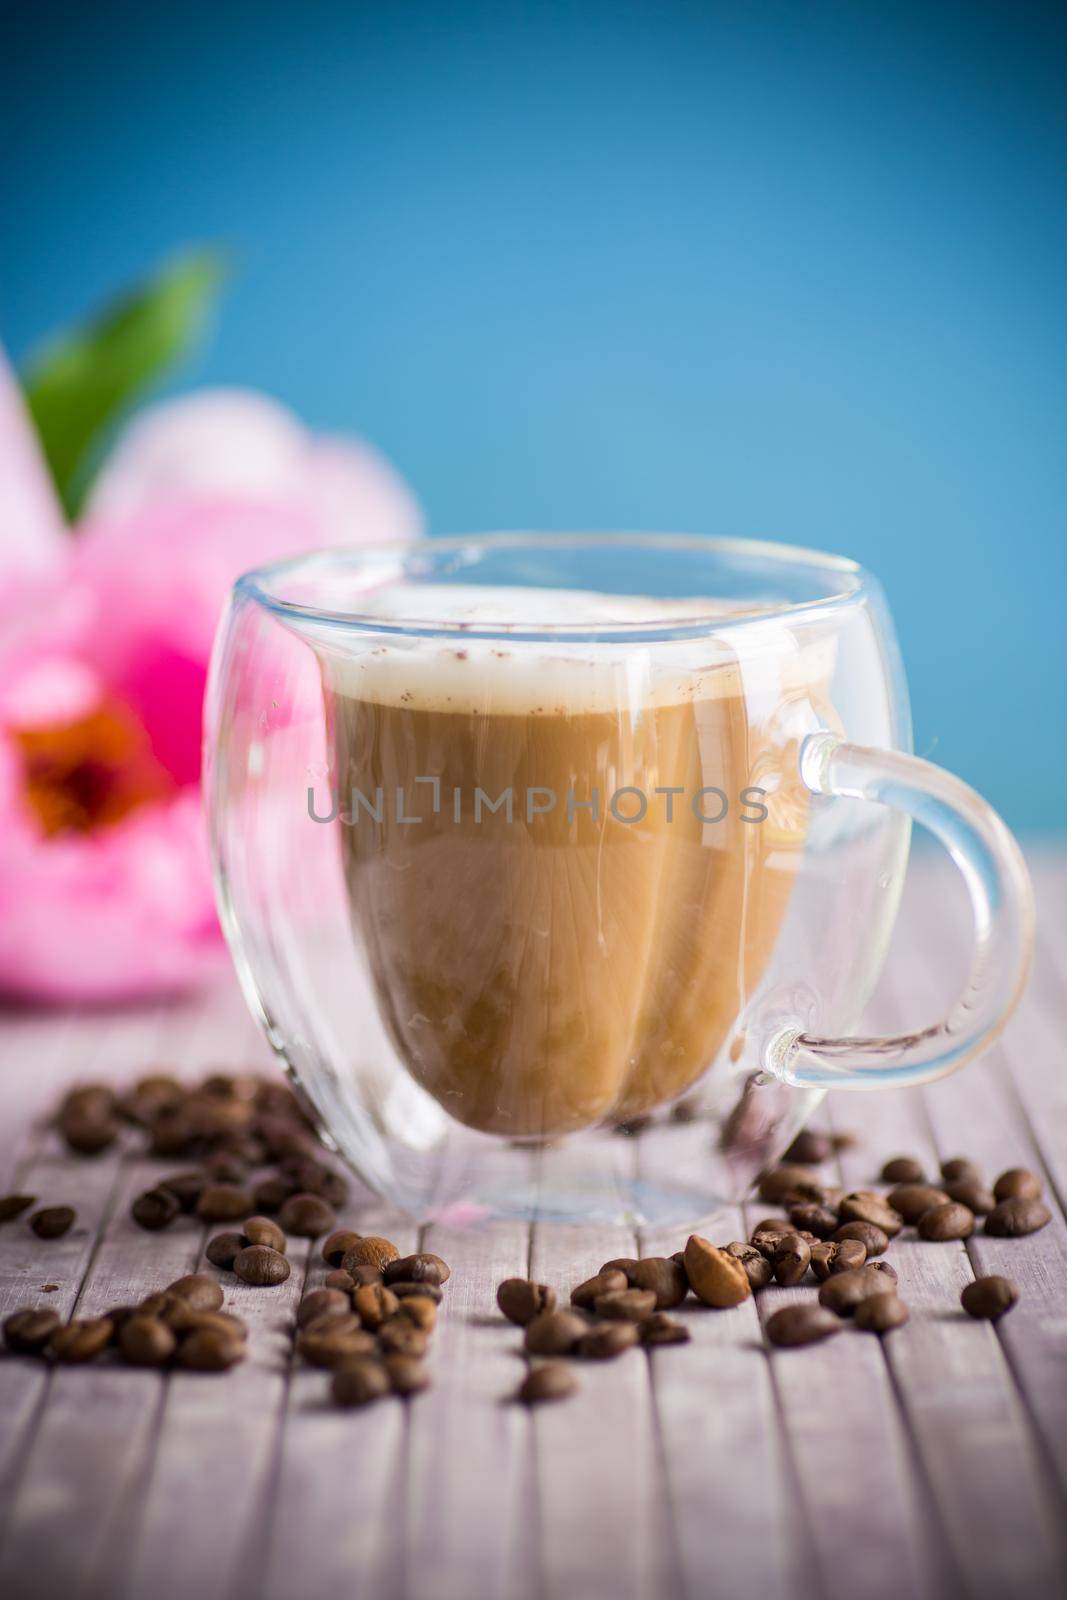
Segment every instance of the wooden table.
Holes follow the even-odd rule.
[[[365,1197],[350,1208],[352,1225],[439,1251],[454,1267],[433,1354],[435,1386],[416,1400],[342,1414],[325,1405],[325,1375],[292,1364],[290,1324],[296,1301],[326,1270],[305,1245],[293,1243],[294,1274],[280,1291],[228,1290],[227,1301],[252,1323],[251,1359],[225,1377],[0,1360],[0,1594],[179,1600],[255,1595],[277,1600],[426,1596],[428,1600],[584,1600],[684,1596],[759,1600],[1064,1593],[1067,1457],[1067,1088],[1062,1029],[1067,964],[1067,857],[1034,857],[1041,932],[1034,977],[1022,1011],[988,1059],[926,1090],[832,1095],[823,1125],[858,1133],[861,1143],[841,1157],[840,1180],[864,1185],[890,1153],[915,1152],[930,1168],[951,1154],[969,1153],[991,1174],[1020,1163],[1043,1173],[1055,1221],[1029,1240],[895,1244],[892,1253],[913,1319],[884,1341],[850,1330],[823,1347],[770,1352],[760,1324],[795,1291],[772,1289],[732,1312],[687,1311],[692,1343],[582,1369],[578,1397],[532,1414],[508,1401],[522,1375],[518,1333],[495,1314],[495,1284],[527,1270],[563,1289],[610,1257],[682,1244],[619,1230],[502,1225],[471,1233],[416,1228]],[[140,1297],[199,1263],[205,1234],[190,1218],[155,1236],[132,1225],[128,1203],[161,1168],[128,1152],[72,1164],[40,1118],[64,1085],[87,1076],[125,1080],[154,1061],[188,1070],[269,1060],[230,981],[196,1002],[119,1015],[9,1014],[0,1028],[0,1193],[16,1186],[55,1200],[77,1197],[80,1225],[62,1241],[41,1244],[21,1222],[0,1227],[0,1315],[29,1300],[85,1315]],[[962,968],[965,922],[960,892],[920,859],[912,878],[874,1023],[920,1023],[940,1012]],[[998,1326],[970,1321],[959,1310],[959,1291],[974,1273],[1006,1271],[1022,1286],[1021,1304]],[[739,1216],[715,1235],[745,1238]]]

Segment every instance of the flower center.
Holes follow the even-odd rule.
[[[56,726],[13,730],[13,738],[23,754],[26,798],[48,838],[66,833],[87,833],[116,824],[140,805],[172,793],[176,783],[155,758],[145,729],[120,702],[107,702],[77,721]]]

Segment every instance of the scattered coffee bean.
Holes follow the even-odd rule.
[[[917,1225],[924,1213],[934,1207],[949,1202],[949,1196],[945,1191],[926,1184],[901,1184],[890,1191],[886,1198],[889,1205],[910,1225]]]
[[[897,1281],[897,1274],[895,1268],[886,1259],[879,1259],[868,1264],[872,1272],[880,1273],[891,1279],[894,1286]]]
[[[988,1215],[985,1222],[985,1232],[991,1236],[1008,1238],[1024,1236],[1040,1230],[1051,1220],[1051,1210],[1041,1199],[1017,1197],[1000,1201]]]
[[[597,1316],[609,1320],[639,1323],[656,1311],[656,1297],[654,1291],[641,1289],[628,1289],[621,1292],[611,1292],[599,1295],[595,1300],[593,1308]]]
[[[286,1281],[290,1275],[290,1264],[287,1257],[265,1245],[249,1245],[238,1252],[233,1263],[233,1271],[245,1283],[260,1287],[277,1286]]]
[[[406,1318],[423,1331],[429,1333],[435,1328],[437,1319],[437,1304],[427,1296],[411,1296],[400,1300],[398,1310],[398,1315]]]
[[[866,1259],[882,1255],[887,1250],[889,1241],[884,1231],[872,1223],[852,1221],[844,1224],[835,1231],[833,1238],[836,1243],[857,1242],[863,1245]]]
[[[383,1269],[383,1278],[386,1284],[396,1281],[427,1282],[441,1287],[451,1276],[449,1265],[439,1256],[431,1253],[423,1252],[394,1260],[387,1263]]]
[[[603,1264],[599,1270],[601,1274],[611,1271],[622,1272],[626,1278],[628,1286],[634,1287],[634,1275],[640,1264],[637,1258],[616,1258]]]
[[[903,1224],[900,1214],[880,1196],[870,1191],[854,1191],[843,1197],[839,1209],[840,1222],[845,1223],[853,1221],[869,1222],[878,1227],[891,1239],[901,1232]]]
[[[265,1179],[256,1184],[251,1192],[255,1210],[262,1213],[273,1214],[278,1213],[286,1200],[297,1191],[294,1182],[277,1175]]]
[[[632,1321],[617,1320],[604,1322],[592,1328],[579,1339],[573,1352],[583,1359],[600,1360],[611,1360],[637,1344],[639,1337],[638,1326]]]
[[[393,1282],[388,1286],[390,1290],[399,1300],[412,1296],[426,1297],[439,1304],[443,1298],[443,1292],[440,1286],[428,1283]],[[365,1282],[382,1281],[369,1278]],[[354,1287],[361,1287],[361,1282],[357,1281]],[[367,1271],[371,1269],[356,1269]]]
[[[571,1291],[570,1298],[571,1304],[587,1310],[592,1310],[598,1297],[605,1294],[625,1292],[630,1286],[627,1276],[619,1270],[609,1269],[601,1272],[579,1284]]]
[[[329,1203],[319,1195],[308,1193],[297,1193],[288,1198],[282,1206],[278,1216],[280,1226],[288,1233],[296,1237],[313,1238],[329,1233],[335,1229],[337,1220],[335,1212]]]
[[[119,1135],[119,1123],[109,1115],[86,1114],[81,1112],[70,1112],[60,1119],[60,1132],[69,1149],[81,1155],[96,1155],[113,1145]]]
[[[684,1268],[671,1258],[651,1256],[639,1260],[631,1287],[652,1291],[655,1296],[657,1310],[671,1310],[680,1305],[686,1298],[689,1292],[689,1283]]]
[[[225,1311],[197,1311],[180,1301],[177,1301],[162,1314],[160,1319],[180,1337],[206,1329],[216,1331],[226,1337],[244,1341],[247,1337],[247,1324],[240,1318]]]
[[[330,1289],[337,1289],[349,1296],[356,1283],[352,1275],[339,1268],[333,1270],[326,1275],[323,1286]]]
[[[526,1324],[524,1343],[525,1349],[531,1354],[556,1356],[568,1353],[590,1328],[586,1318],[576,1311],[565,1309],[543,1311]]]
[[[302,1328],[319,1317],[331,1314],[344,1314],[351,1311],[351,1303],[349,1295],[337,1290],[321,1288],[307,1294],[301,1302],[296,1312],[296,1321],[298,1328]]]
[[[751,1287],[744,1263],[725,1251],[719,1249],[700,1236],[691,1235],[685,1248],[685,1269],[692,1291],[704,1304],[718,1309],[736,1306],[751,1295]]]
[[[240,1220],[255,1212],[255,1204],[250,1193],[235,1184],[213,1183],[205,1186],[198,1197],[195,1208],[196,1215],[206,1222],[223,1222]]]
[[[244,1359],[246,1352],[245,1342],[214,1328],[202,1328],[189,1334],[178,1346],[177,1359],[181,1366],[197,1371],[214,1372],[226,1370]]]
[[[219,1234],[211,1238],[204,1253],[211,1264],[223,1270],[232,1270],[236,1257],[247,1246],[245,1236],[241,1233],[231,1231]]]
[[[375,1329],[388,1319],[396,1314],[400,1302],[390,1289],[382,1285],[365,1285],[355,1288],[352,1297],[352,1307],[366,1328]]]
[[[771,1204],[786,1206],[810,1199],[821,1200],[820,1187],[816,1176],[809,1167],[793,1164],[783,1164],[762,1174],[759,1180],[758,1191],[760,1198]]]
[[[65,1206],[43,1208],[33,1213],[29,1220],[29,1224],[34,1233],[43,1240],[53,1240],[63,1236],[69,1231],[76,1219],[76,1213],[73,1208]]]
[[[34,1205],[36,1197],[31,1195],[17,1194],[10,1194],[0,1198],[0,1223],[4,1223],[17,1217]]]
[[[738,1241],[734,1241],[724,1246],[725,1252],[740,1261],[744,1268],[752,1291],[764,1288],[773,1280],[773,1264],[755,1246]]]
[[[1040,1199],[1042,1194],[1042,1183],[1035,1173],[1023,1168],[1012,1168],[1002,1173],[996,1180],[993,1190],[994,1197],[997,1202],[1015,1198],[1030,1199]]]
[[[909,1318],[908,1306],[894,1291],[889,1293],[870,1296],[856,1307],[854,1315],[855,1326],[861,1330],[883,1334],[903,1325]]]
[[[825,1242],[812,1246],[811,1257],[812,1272],[820,1282],[824,1282],[833,1275],[858,1269],[866,1263],[866,1250],[862,1241],[852,1238]],[[847,1224],[848,1227],[866,1225]]]
[[[166,1291],[157,1291],[143,1298],[137,1309],[143,1314],[155,1317],[163,1317],[169,1309],[180,1303]]]
[[[178,1200],[180,1209],[188,1214],[194,1210],[200,1195],[207,1183],[203,1171],[191,1170],[173,1174],[162,1180],[156,1186],[157,1190],[163,1190],[172,1194]]]
[[[166,1293],[183,1301],[197,1311],[216,1311],[222,1306],[224,1297],[222,1289],[216,1280],[204,1274],[190,1274],[179,1279],[167,1286]]]
[[[766,1331],[771,1343],[780,1347],[798,1347],[818,1342],[839,1333],[843,1325],[833,1312],[818,1304],[807,1302],[785,1307],[776,1312],[767,1320]]]
[[[343,1318],[322,1318],[302,1331],[297,1341],[297,1351],[310,1366],[333,1370],[353,1360],[373,1356],[378,1348],[373,1334],[358,1327],[357,1317]]]
[[[781,1239],[794,1230],[788,1222],[776,1223],[773,1227],[765,1223],[757,1228],[752,1234],[751,1243],[754,1248],[770,1262],[773,1262],[774,1254]]]
[[[650,1346],[660,1346],[690,1342],[690,1331],[688,1327],[672,1318],[664,1312],[656,1312],[638,1326],[638,1334],[643,1345]],[[757,1255],[758,1260],[763,1260]]]
[[[976,1279],[963,1288],[960,1298],[963,1309],[973,1318],[995,1320],[1010,1310],[1018,1302],[1019,1294],[1017,1286],[1008,1278],[998,1275],[988,1275]]]
[[[925,1177],[922,1165],[916,1159],[906,1156],[899,1156],[886,1161],[882,1168],[880,1175],[881,1181],[895,1185],[918,1185],[924,1183]]]
[[[784,1286],[792,1286],[798,1284],[806,1276],[811,1259],[811,1250],[808,1244],[798,1233],[792,1232],[783,1236],[776,1248],[773,1261],[774,1275],[777,1282]]]
[[[947,1180],[943,1186],[949,1199],[964,1205],[976,1215],[985,1215],[993,1209],[997,1202],[992,1192],[984,1187],[981,1181],[971,1178],[956,1180]]]
[[[182,1208],[178,1197],[168,1189],[158,1188],[144,1192],[134,1200],[131,1206],[131,1214],[134,1221],[141,1227],[149,1231],[158,1231],[170,1225],[180,1213]]]
[[[112,1334],[112,1323],[106,1318],[98,1317],[86,1319],[77,1319],[53,1330],[46,1347],[48,1354],[58,1362],[66,1364],[81,1364],[92,1360],[109,1345]]]
[[[381,1273],[388,1263],[398,1258],[399,1252],[394,1244],[383,1238],[375,1236],[367,1236],[362,1238],[345,1253],[341,1263],[342,1268],[355,1276],[355,1268],[362,1266],[372,1267]]]
[[[51,1336],[60,1327],[60,1318],[53,1310],[26,1308],[15,1312],[6,1319],[3,1325],[4,1340],[9,1350],[18,1354],[39,1354],[43,1351]]]
[[[383,1360],[383,1365],[388,1376],[392,1392],[399,1396],[408,1396],[425,1390],[431,1382],[430,1372],[425,1362],[418,1358],[397,1354],[386,1354]]]
[[[277,1223],[265,1216],[253,1216],[246,1219],[242,1225],[242,1231],[247,1244],[267,1246],[281,1254],[285,1254],[287,1247],[286,1235]]]
[[[783,1156],[783,1162],[787,1164],[819,1165],[828,1160],[833,1153],[833,1144],[830,1136],[810,1129],[804,1129],[796,1137]]]
[[[556,1303],[555,1291],[548,1286],[520,1278],[509,1278],[499,1285],[496,1298],[499,1309],[508,1320],[520,1326],[525,1326],[541,1313],[554,1310]]]
[[[424,1356],[429,1346],[429,1335],[404,1317],[397,1315],[385,1321],[377,1331],[379,1347],[383,1353],[391,1353],[420,1358]]]
[[[924,1212],[918,1223],[918,1231],[921,1238],[928,1241],[943,1242],[962,1240],[970,1237],[974,1230],[975,1217],[966,1207],[951,1201],[945,1201]]]
[[[321,1247],[321,1258],[333,1268],[339,1268],[345,1256],[361,1239],[362,1235],[347,1229],[341,1229],[332,1231],[325,1239]]]
[[[347,1362],[335,1371],[331,1383],[331,1391],[334,1403],[345,1408],[364,1406],[377,1400],[390,1392],[391,1380],[387,1369],[382,1362],[366,1357]]]
[[[525,1378],[518,1392],[518,1398],[523,1404],[532,1405],[564,1399],[574,1393],[577,1387],[577,1381],[571,1369],[561,1363],[551,1362],[534,1367]]]
[[[789,1220],[795,1230],[811,1233],[817,1240],[827,1240],[831,1238],[838,1226],[838,1218],[836,1212],[825,1206],[809,1201],[805,1201],[791,1206],[789,1212]]]
[[[965,1158],[953,1158],[941,1163],[941,1175],[944,1180],[953,1182],[968,1179],[981,1183],[982,1173],[975,1163]]]
[[[895,1281],[874,1267],[865,1265],[856,1269],[832,1274],[822,1285],[819,1291],[819,1304],[841,1316],[852,1316],[857,1306],[870,1295],[895,1292]]]
[[[172,1357],[177,1347],[176,1333],[163,1321],[136,1313],[124,1321],[119,1332],[118,1343],[123,1358],[131,1365],[145,1367],[157,1367],[165,1365]]]

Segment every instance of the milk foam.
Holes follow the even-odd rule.
[[[321,659],[325,684],[336,694],[391,706],[474,714],[571,715],[645,704],[668,705],[728,695],[770,705],[805,686],[826,686],[832,673],[835,643],[828,631],[790,626],[787,617],[759,617],[738,628],[748,607],[711,598],[661,599],[585,591],[466,585],[395,585],[346,597],[354,615],[423,627],[443,623],[461,626],[446,636],[422,637],[313,623],[302,625]],[[688,628],[706,621],[706,632],[681,640],[512,640],[507,636],[567,625],[609,633],[617,627],[675,625]],[[501,635],[491,639],[469,637],[467,628]]]

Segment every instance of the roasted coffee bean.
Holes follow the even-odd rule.
[[[518,1392],[518,1398],[523,1404],[532,1405],[564,1399],[574,1393],[577,1387],[577,1381],[571,1369],[561,1363],[551,1362],[533,1368],[525,1378]]]
[[[181,1212],[181,1204],[177,1196],[168,1189],[159,1188],[142,1193],[131,1204],[131,1214],[134,1221],[141,1227],[149,1231],[158,1231],[170,1225]]]
[[[1040,1199],[1042,1194],[1042,1184],[1037,1175],[1027,1169],[1013,1168],[1002,1173],[996,1180],[993,1190],[994,1197],[997,1202],[1009,1199],[1021,1198],[1026,1199]]]
[[[10,1194],[0,1198],[0,1223],[6,1222],[17,1217],[34,1205],[37,1196],[18,1194]]]
[[[439,1304],[443,1298],[443,1292],[440,1286],[427,1283],[393,1282],[388,1286],[393,1294],[400,1300],[410,1296],[425,1296]],[[368,1278],[366,1282],[382,1281]],[[361,1286],[357,1280],[356,1288]],[[372,1269],[361,1269],[369,1272]]]
[[[755,1246],[739,1241],[734,1241],[723,1247],[725,1252],[741,1262],[753,1291],[766,1287],[773,1279],[773,1264]]]
[[[323,1287],[342,1291],[346,1296],[350,1296],[351,1292],[356,1286],[356,1282],[352,1275],[339,1268],[333,1270],[326,1275],[323,1283]]]
[[[871,1271],[880,1273],[891,1279],[894,1285],[897,1283],[897,1274],[895,1269],[886,1259],[879,1259],[868,1264]]]
[[[264,1245],[282,1254],[286,1254],[287,1242],[285,1232],[271,1219],[264,1216],[253,1216],[246,1219],[242,1225],[242,1234],[249,1245]]]
[[[369,1404],[388,1394],[391,1389],[390,1375],[382,1362],[364,1357],[345,1364],[336,1370],[331,1381],[331,1393],[335,1404],[346,1408],[359,1407]]]
[[[396,1281],[426,1282],[441,1286],[451,1277],[450,1268],[440,1256],[425,1251],[389,1262],[383,1267],[383,1278],[386,1284]]]
[[[1010,1310],[1019,1301],[1018,1287],[1008,1278],[998,1275],[988,1275],[976,1279],[964,1287],[960,1296],[962,1308],[973,1318],[995,1320]]]
[[[740,1303],[751,1295],[749,1279],[744,1263],[725,1251],[719,1249],[700,1236],[691,1235],[685,1249],[685,1269],[692,1291],[704,1304],[716,1308],[727,1308]]]
[[[882,1197],[870,1191],[853,1191],[842,1198],[839,1208],[839,1216],[842,1223],[857,1221],[869,1222],[880,1228],[890,1239],[899,1234],[903,1226],[902,1218]]]
[[[1028,1235],[1044,1227],[1051,1219],[1051,1210],[1041,1199],[1017,1197],[1000,1201],[988,1215],[985,1222],[985,1232],[991,1236],[1008,1238]]]
[[[255,1205],[251,1194],[243,1188],[233,1184],[213,1183],[205,1186],[198,1198],[195,1208],[196,1215],[206,1222],[224,1222],[244,1219],[255,1211]]]
[[[290,1275],[290,1264],[287,1257],[265,1245],[249,1245],[242,1249],[234,1259],[233,1271],[245,1283],[260,1287],[277,1286],[286,1281]]]
[[[838,1226],[838,1218],[835,1211],[811,1201],[794,1204],[789,1210],[789,1220],[795,1230],[809,1233],[819,1240],[828,1240],[833,1236]]]
[[[279,1212],[285,1201],[297,1192],[296,1184],[280,1175],[273,1175],[257,1183],[251,1192],[255,1210],[261,1213],[272,1214]]]
[[[772,1344],[781,1347],[797,1347],[815,1343],[840,1332],[843,1325],[833,1312],[818,1304],[807,1302],[785,1307],[775,1313],[767,1320],[766,1333]]]
[[[153,1317],[162,1318],[174,1307],[183,1304],[166,1291],[157,1291],[144,1298],[137,1308],[139,1313]]]
[[[216,1311],[222,1306],[224,1298],[222,1289],[216,1280],[204,1274],[191,1274],[182,1277],[167,1286],[166,1293],[182,1300],[196,1311]]]
[[[981,1183],[982,1175],[977,1165],[968,1159],[964,1158],[953,1158],[941,1163],[941,1175],[944,1180],[953,1182],[965,1179],[970,1179]]]
[[[373,1334],[356,1326],[340,1326],[340,1319],[320,1319],[322,1326],[313,1325],[302,1332],[297,1341],[297,1351],[308,1364],[322,1369],[333,1370],[354,1360],[374,1356],[377,1352],[377,1343]],[[337,1326],[324,1326],[336,1320]]]
[[[992,1211],[997,1203],[992,1191],[985,1188],[981,1182],[975,1179],[947,1180],[944,1186],[948,1199],[964,1205],[976,1215],[985,1215]]]
[[[75,1319],[66,1325],[54,1329],[46,1347],[48,1355],[58,1362],[66,1364],[79,1364],[90,1361],[107,1348],[112,1336],[112,1325],[106,1317]]]
[[[974,1230],[975,1221],[974,1216],[966,1207],[954,1202],[946,1201],[924,1212],[918,1223],[918,1231],[921,1238],[928,1241],[943,1242],[962,1240],[970,1237]]]
[[[896,1185],[922,1185],[925,1180],[924,1168],[914,1157],[900,1156],[886,1161],[881,1170],[880,1177],[884,1183]]]
[[[637,1325],[631,1321],[608,1321],[593,1327],[579,1339],[573,1352],[581,1358],[595,1360],[610,1360],[638,1344],[639,1332]]]
[[[775,1252],[781,1239],[791,1232],[795,1231],[787,1221],[771,1227],[765,1225],[758,1227],[752,1234],[751,1245],[772,1264]]]
[[[347,1228],[332,1231],[325,1239],[321,1247],[321,1258],[333,1268],[338,1268],[346,1255],[363,1237],[359,1234]]]
[[[38,1354],[42,1353],[51,1336],[60,1327],[60,1317],[52,1310],[26,1308],[15,1312],[6,1319],[3,1325],[4,1340],[9,1350],[18,1354]]]
[[[319,1317],[331,1314],[346,1314],[352,1309],[349,1295],[337,1290],[321,1288],[308,1293],[301,1302],[296,1312],[296,1321],[298,1328],[302,1328]]]
[[[242,1188],[245,1184],[248,1176],[246,1165],[228,1152],[221,1152],[209,1158],[205,1166],[205,1188],[208,1183],[230,1185]]]
[[[555,1291],[548,1286],[517,1277],[505,1280],[499,1285],[496,1298],[498,1307],[504,1316],[514,1324],[525,1326],[541,1313],[554,1311],[556,1304]]]
[[[388,1319],[396,1314],[400,1302],[390,1289],[382,1285],[363,1285],[354,1290],[352,1297],[352,1306],[366,1328],[375,1329]]]
[[[393,1393],[400,1396],[407,1396],[420,1392],[428,1387],[431,1381],[430,1371],[426,1363],[420,1359],[398,1354],[388,1354],[382,1359]]]
[[[664,1312],[656,1312],[639,1325],[637,1330],[642,1344],[649,1346],[673,1345],[690,1342],[690,1331],[688,1327],[672,1318]],[[623,1323],[615,1326],[625,1326]]]
[[[433,1300],[425,1296],[410,1296],[399,1301],[398,1315],[407,1319],[424,1332],[429,1333],[435,1328],[437,1319],[437,1306]]]
[[[621,1292],[610,1292],[599,1295],[594,1302],[593,1310],[599,1318],[639,1323],[652,1314],[656,1308],[656,1296],[652,1290],[628,1289]]]
[[[818,1165],[828,1160],[834,1151],[831,1139],[828,1135],[805,1128],[796,1137],[783,1156],[783,1162],[787,1164]]]
[[[616,1258],[603,1264],[599,1270],[600,1275],[610,1271],[622,1272],[626,1278],[628,1286],[634,1287],[634,1275],[640,1264],[638,1258]]]
[[[524,1343],[525,1349],[532,1354],[555,1356],[568,1353],[588,1330],[590,1325],[586,1318],[574,1310],[560,1309],[541,1312],[526,1324]]]
[[[397,1354],[418,1358],[424,1356],[429,1346],[429,1335],[402,1316],[397,1315],[384,1322],[377,1331],[379,1347],[383,1353]]]
[[[886,1197],[888,1204],[910,1225],[917,1225],[924,1213],[935,1206],[946,1203],[950,1198],[945,1191],[929,1185],[908,1183],[896,1186]]]
[[[838,1273],[856,1270],[866,1263],[866,1249],[862,1242],[854,1237],[817,1244],[811,1248],[811,1264],[814,1275],[821,1283]],[[849,1227],[866,1225],[848,1224]]]
[[[908,1321],[909,1313],[907,1305],[895,1292],[870,1296],[857,1306],[854,1315],[854,1325],[861,1330],[882,1334],[901,1326]]]
[[[807,1242],[797,1233],[793,1232],[783,1236],[776,1249],[773,1261],[775,1280],[783,1286],[797,1285],[806,1275],[811,1259],[811,1251]]]
[[[592,1310],[596,1299],[602,1294],[625,1292],[630,1286],[629,1281],[623,1272],[616,1270],[605,1270],[579,1284],[571,1291],[570,1298],[571,1304],[587,1310]]]
[[[158,1320],[162,1321],[180,1338],[204,1329],[215,1330],[230,1338],[247,1339],[247,1326],[243,1320],[226,1311],[198,1311],[178,1299],[163,1312]]]
[[[230,1336],[215,1328],[200,1328],[184,1338],[178,1346],[177,1359],[181,1366],[197,1371],[214,1372],[226,1370],[244,1359],[247,1349],[243,1340]]]
[[[817,1176],[806,1166],[786,1163],[765,1172],[759,1178],[758,1191],[760,1198],[771,1204],[786,1206],[810,1199],[821,1200]]]
[[[34,1233],[43,1240],[53,1240],[63,1236],[69,1231],[76,1219],[76,1213],[73,1208],[65,1206],[43,1208],[33,1213],[29,1220],[29,1224]]]
[[[382,1273],[388,1263],[398,1258],[399,1252],[394,1244],[383,1238],[375,1236],[367,1236],[362,1238],[345,1253],[341,1263],[342,1268],[355,1275],[355,1268],[362,1266],[369,1266]]]
[[[206,1182],[203,1172],[194,1170],[172,1174],[157,1184],[156,1188],[173,1194],[178,1201],[181,1210],[188,1213],[193,1211]]]
[[[279,1224],[290,1234],[302,1238],[314,1238],[335,1230],[337,1219],[334,1210],[322,1197],[309,1193],[297,1193],[285,1201],[278,1215]]]
[[[223,1270],[232,1270],[236,1257],[246,1246],[247,1242],[243,1233],[231,1231],[216,1235],[209,1241],[205,1251],[206,1257],[211,1264]]]
[[[872,1266],[865,1265],[859,1268],[832,1274],[822,1285],[819,1291],[819,1304],[841,1316],[851,1316],[859,1304],[870,1295],[895,1292],[895,1281]]]
[[[74,1110],[61,1115],[59,1126],[61,1135],[70,1150],[82,1155],[97,1155],[114,1144],[119,1134],[119,1124],[109,1113],[103,1114]]]
[[[177,1338],[175,1333],[164,1321],[138,1314],[127,1318],[121,1328],[118,1338],[119,1349],[125,1361],[130,1365],[146,1367],[157,1367],[165,1365],[172,1357],[177,1347]]]
[[[864,1248],[865,1258],[869,1259],[884,1254],[888,1247],[888,1238],[882,1229],[869,1222],[849,1222],[841,1225],[833,1234],[833,1242],[842,1243],[851,1241],[860,1243]]]
[[[115,1098],[113,1090],[107,1085],[92,1083],[73,1087],[62,1098],[58,1115],[60,1120],[69,1115],[79,1115],[98,1119],[113,1114],[115,1107]]]

